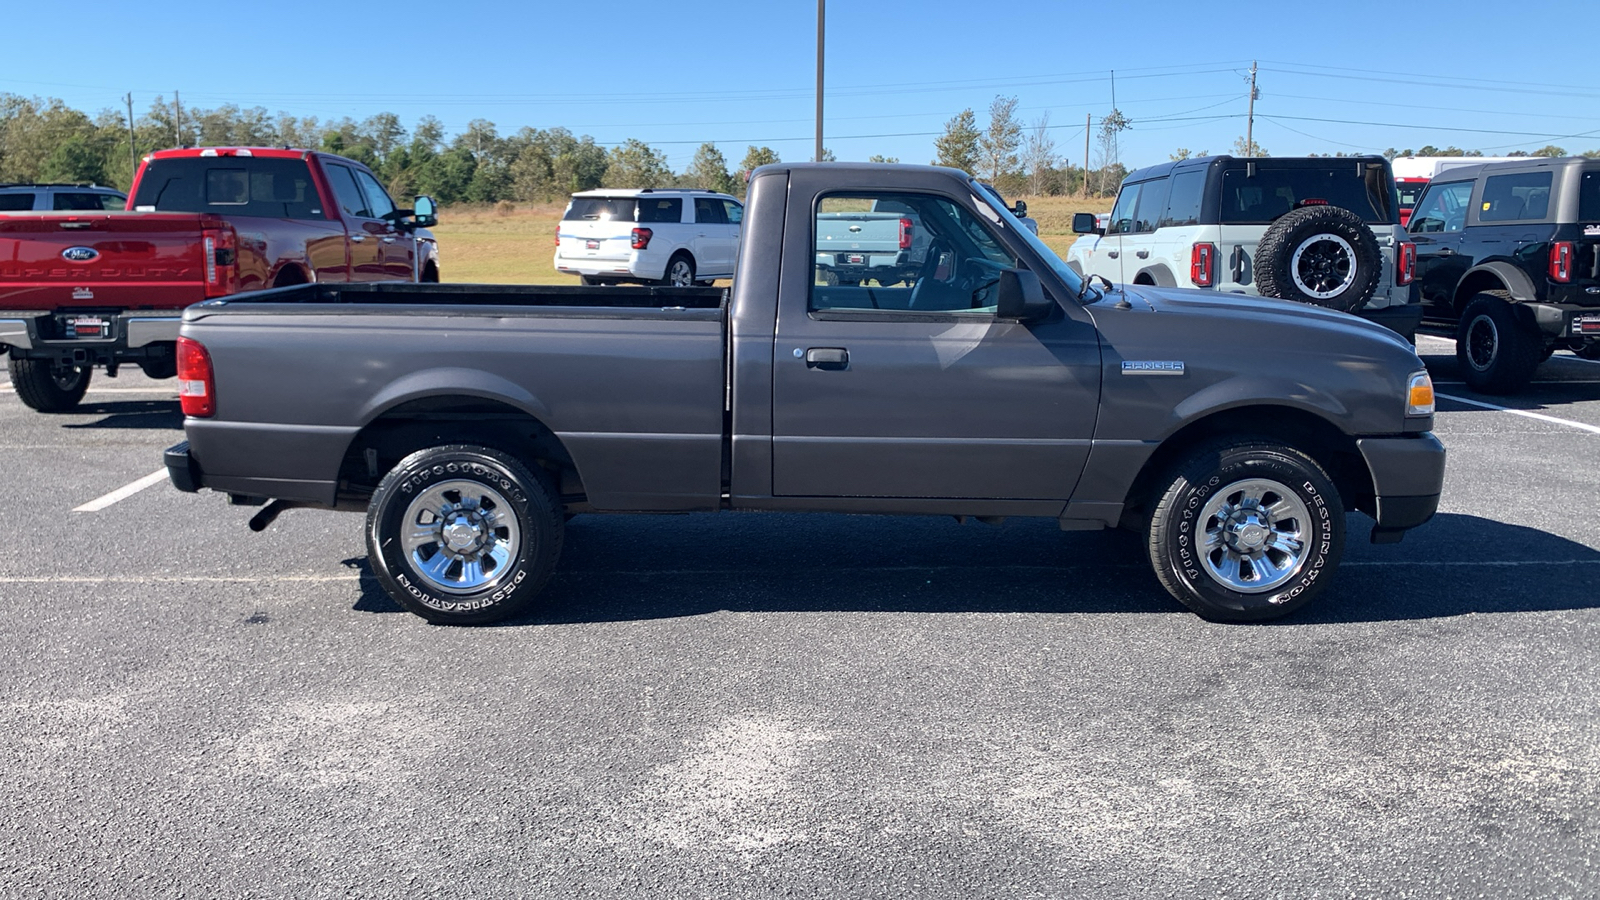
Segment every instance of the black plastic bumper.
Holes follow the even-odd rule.
[[[1357,444],[1372,476],[1376,504],[1375,517],[1377,521],[1371,537],[1374,543],[1398,542],[1405,531],[1426,523],[1436,512],[1442,490],[1446,450],[1431,432],[1407,437],[1358,439]]]
[[[183,492],[197,493],[202,486],[201,473],[198,465],[189,452],[189,443],[184,441],[164,450],[163,457],[169,479],[176,488]]]
[[[1355,312],[1359,317],[1386,327],[1413,341],[1416,333],[1423,320],[1423,306],[1419,303],[1406,303],[1406,304],[1378,309],[1362,309]]]

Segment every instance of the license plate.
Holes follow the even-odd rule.
[[[105,339],[110,337],[111,322],[103,317],[99,316],[73,316],[64,318],[64,337],[71,338]]]
[[[1600,315],[1590,315],[1576,316],[1572,321],[1572,333],[1577,334],[1587,335],[1594,334],[1600,334]]]
[[[844,262],[847,264],[865,264],[865,256],[861,254],[844,254]]]
[[[586,240],[585,245],[585,249],[590,250],[596,250],[600,249],[601,243],[599,240]]]

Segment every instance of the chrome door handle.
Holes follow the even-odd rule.
[[[365,235],[359,234],[352,234],[349,239],[353,242],[364,242],[365,238]]]
[[[392,236],[386,236],[381,239],[385,243],[392,243],[397,239]]]
[[[805,354],[805,360],[808,367],[813,368],[842,369],[848,366],[848,351],[843,348],[809,348]]]

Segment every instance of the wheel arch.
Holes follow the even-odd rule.
[[[478,443],[514,455],[530,467],[548,474],[563,504],[570,506],[582,503],[586,492],[576,463],[566,445],[540,417],[502,397],[457,392],[432,394],[399,399],[367,419],[348,445],[340,464],[341,489],[352,494],[370,494],[384,474],[413,452],[435,446],[463,443]]]
[[[1133,283],[1161,287],[1177,287],[1176,278],[1166,266],[1157,264],[1143,268],[1134,278]]]
[[[1279,441],[1311,457],[1327,472],[1348,508],[1371,514],[1375,511],[1373,477],[1353,437],[1324,417],[1300,407],[1265,403],[1255,403],[1211,411],[1196,417],[1168,435],[1148,458],[1135,477],[1124,500],[1123,525],[1141,521],[1159,497],[1164,475],[1202,444],[1221,437],[1253,438]]]
[[[1537,292],[1531,279],[1521,269],[1502,261],[1491,261],[1474,267],[1464,274],[1456,288],[1453,300],[1455,313],[1459,317],[1473,297],[1478,293],[1494,291],[1507,291],[1513,300],[1531,303],[1537,299]]]
[[[270,286],[274,288],[313,283],[308,269],[300,262],[291,260],[280,263],[274,271]]]

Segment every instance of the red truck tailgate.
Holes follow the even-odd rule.
[[[0,216],[0,310],[50,310],[70,308],[178,309],[204,299],[207,274],[203,237],[205,229],[228,227],[218,218],[190,213],[118,213],[48,213]]]

